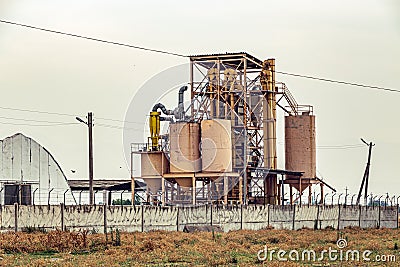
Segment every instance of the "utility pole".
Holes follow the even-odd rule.
[[[369,178],[370,163],[371,161],[372,147],[376,145],[372,143],[373,142],[368,143],[363,139],[361,137],[361,141],[369,147],[368,158],[367,164],[366,167],[362,181],[357,199],[357,203],[355,204],[359,205],[362,191],[365,183],[365,187],[364,192],[365,205],[367,205],[368,186]]]
[[[89,204],[91,205],[95,204],[93,202],[94,198],[93,193],[93,138],[92,134],[93,122],[93,116],[92,112],[88,112],[87,118],[87,122],[78,117],[76,117],[77,120],[82,123],[86,124],[88,127],[89,150]]]

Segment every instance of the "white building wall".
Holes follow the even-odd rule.
[[[52,190],[50,196],[50,204],[58,204],[64,201],[64,192],[69,188],[66,177],[59,165],[50,153],[43,147],[31,138],[27,137],[19,133],[0,141],[1,152],[0,155],[0,187],[4,188],[4,184],[11,183],[22,183],[31,184],[32,198],[34,194],[34,204],[48,204],[49,196],[49,191]],[[75,203],[72,195],[69,190],[66,195],[66,204],[71,204]],[[4,205],[4,189],[0,194],[0,203]]]

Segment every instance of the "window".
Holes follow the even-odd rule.
[[[20,185],[16,184],[5,184],[4,187],[5,192],[4,199],[4,204],[7,205],[12,205],[16,203],[23,205],[31,205],[32,200],[31,195],[31,185],[29,184],[24,184]]]

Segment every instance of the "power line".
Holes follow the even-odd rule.
[[[64,35],[88,40],[100,42],[110,44],[127,47],[141,50],[159,53],[171,55],[181,57],[187,57],[184,55],[176,53],[160,50],[148,48],[117,42],[105,40],[76,34],[69,33],[56,30],[52,30],[34,26],[30,25],[13,22],[4,20],[0,20],[1,23],[4,23],[22,27],[38,30],[52,33]]]
[[[80,117],[80,115],[63,113],[51,112],[47,111],[35,110],[16,108],[6,107],[1,107],[0,105],[0,109],[7,110],[17,111],[22,112],[34,113],[50,115],[66,116],[71,117]],[[10,117],[0,116],[0,118],[4,119],[15,120],[31,122],[37,122],[54,124],[58,124],[61,125],[66,123],[58,121],[39,120],[29,119]],[[138,122],[129,121],[114,119],[109,118],[95,117],[96,120],[102,120],[118,122],[137,124],[142,125],[142,123]],[[117,128],[124,129],[133,129],[138,130],[134,128],[133,128],[118,126],[109,125],[103,124],[97,124],[95,125],[101,126]],[[13,124],[16,125],[26,125],[24,124]],[[30,126],[35,126],[32,124],[30,124]],[[69,124],[71,123],[67,123],[65,124]]]
[[[63,113],[51,112],[47,111],[35,110],[16,108],[6,107],[1,107],[0,105],[0,109],[7,110],[17,111],[22,112],[34,113],[50,115],[66,116],[71,117],[79,117],[82,115]],[[137,124],[141,125],[143,124],[139,122],[129,121],[116,119],[97,117],[95,117],[95,119],[100,120],[110,121],[128,123]],[[32,120],[15,118],[5,117],[0,117],[1,118],[10,119],[21,120],[30,121],[34,121],[36,120]],[[37,122],[47,122],[51,123],[53,122],[45,121],[36,121]],[[55,122],[58,123],[63,123],[61,122]]]
[[[96,117],[97,120],[102,120],[109,121],[118,122],[129,123],[142,125],[144,123],[131,121],[122,120],[114,119],[106,118]]]
[[[292,76],[310,79],[316,80],[333,83],[343,84],[347,85],[360,87],[374,89],[383,90],[387,91],[400,93],[400,90],[390,88],[375,86],[368,85],[356,83],[349,82],[336,80],[311,76],[298,74],[291,73],[278,71],[275,71],[275,73]]]
[[[161,50],[154,49],[133,45],[101,39],[86,36],[64,32],[56,30],[52,30],[35,26],[13,22],[4,20],[0,20],[1,24],[2,23],[33,29],[63,35],[94,41],[115,45],[121,46],[153,52],[158,53],[166,54],[181,57],[189,57],[182,54]],[[392,92],[400,93],[400,90],[389,88],[369,85],[357,83],[343,81],[324,78],[317,77],[306,75],[292,73],[279,71],[275,71],[275,73],[291,76],[310,79],[322,81],[326,82],[335,83],[353,86],[374,89],[387,91]]]
[[[8,117],[0,116],[0,118],[4,119],[15,120],[31,122],[37,122],[53,124],[63,124],[67,122],[54,121],[38,120],[29,119],[17,118]],[[76,124],[75,122],[74,124]]]
[[[332,149],[335,150],[341,150],[356,149],[364,147],[362,146],[357,146],[352,147],[317,147],[317,149],[328,150]]]
[[[134,128],[126,127],[117,126],[113,125],[110,125],[98,123],[94,125],[97,126],[109,128],[122,130],[126,130],[139,131],[141,131],[142,133],[143,129]]]
[[[321,145],[316,147],[323,148],[335,148],[350,147],[362,147],[365,145],[361,144],[351,144],[347,145]]]
[[[37,113],[51,115],[68,116],[76,117],[81,115],[71,114],[61,113],[53,112],[43,111],[35,110],[23,109],[17,108],[5,107],[1,107],[0,105],[0,109],[7,110],[17,111],[24,112]]]
[[[1,122],[0,120],[0,124],[12,125],[25,126],[36,126],[40,127],[57,126],[73,125],[77,125],[79,123],[59,123],[43,124],[35,124],[19,123],[5,122]]]
[[[365,145],[361,144],[351,144],[347,145],[324,145],[316,146],[316,149],[353,149],[365,147]],[[282,142],[278,142],[279,145],[284,145],[284,143]]]

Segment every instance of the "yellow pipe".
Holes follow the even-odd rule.
[[[160,129],[160,117],[161,113],[156,111],[151,111],[153,112],[150,112],[149,126],[150,128],[151,148],[152,151],[158,151],[158,145]]]

